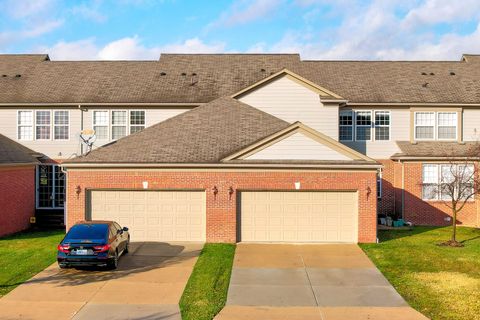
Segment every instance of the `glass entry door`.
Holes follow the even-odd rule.
[[[55,165],[39,165],[37,168],[37,208],[63,208],[65,199],[65,174],[61,170],[59,166]]]

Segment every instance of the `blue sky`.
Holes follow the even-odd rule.
[[[52,59],[61,60],[106,59],[158,59],[161,52],[207,53],[226,52],[299,52],[304,59],[345,59],[410,60],[415,59],[458,60],[462,53],[480,53],[480,0],[366,0],[362,1],[344,0],[196,0],[119,0],[115,1],[99,0],[70,1],[50,0],[0,0],[0,53],[49,53]]]

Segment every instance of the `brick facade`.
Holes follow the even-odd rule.
[[[120,170],[84,170],[69,168],[67,175],[67,229],[77,221],[85,219],[86,207],[86,195],[90,189],[142,189],[142,181],[148,181],[150,189],[166,190],[185,189],[207,189],[206,196],[207,228],[206,233],[208,242],[236,242],[237,218],[237,191],[248,190],[294,190],[294,183],[300,181],[302,190],[358,190],[359,202],[359,242],[376,242],[376,171],[268,171],[264,170],[250,171],[213,170],[205,171]],[[229,198],[228,189],[231,185],[234,189],[236,194]],[[219,191],[216,198],[211,190],[215,185]],[[77,195],[75,191],[78,185],[82,191]],[[371,193],[367,196],[368,187]]]
[[[383,170],[382,197],[378,202],[378,212],[386,214],[395,213],[399,216],[402,214],[402,183],[404,183],[403,200],[404,206],[403,211],[405,220],[412,222],[417,225],[428,225],[441,226],[450,225],[452,222],[445,219],[451,216],[450,209],[441,201],[426,201],[422,200],[422,162],[407,162],[401,163],[388,160],[379,160],[384,166]],[[480,227],[480,198],[478,195],[475,200],[466,204],[462,211],[458,215],[457,220],[460,225]],[[402,165],[404,177],[402,181]]]
[[[29,218],[35,214],[35,166],[16,166],[14,167],[6,167],[0,168],[0,237],[24,230],[30,227]]]

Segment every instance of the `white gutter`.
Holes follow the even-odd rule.
[[[410,156],[406,156],[404,157],[401,156],[397,157],[392,157],[389,159],[394,160],[400,160],[398,161],[407,160],[456,160],[472,160],[472,161],[480,159],[480,157],[465,157],[447,156],[429,157],[425,156],[419,157]]]
[[[59,103],[34,103],[28,102],[30,103],[0,103],[0,106],[9,106],[13,107],[24,106],[35,106],[39,107],[44,106],[48,107],[49,106],[73,106],[78,107],[79,105],[86,106],[165,106],[186,107],[193,107],[200,106],[206,103],[156,103],[155,102],[149,103],[134,103],[136,102],[130,103],[126,102],[106,103],[81,103],[77,102]]]
[[[348,102],[348,106],[432,106],[436,107],[441,106],[447,106],[466,107],[470,106],[475,107],[480,107],[480,103],[411,103],[407,102],[403,103],[393,103],[395,102],[390,103],[368,102]]]
[[[257,168],[261,169],[272,168],[297,168],[320,169],[378,169],[384,167],[380,164],[374,164],[356,165],[350,164],[346,165],[338,164],[331,165],[323,164],[248,164],[197,164],[169,163],[165,164],[161,163],[155,163],[151,164],[145,163],[70,163],[64,163],[60,166],[67,168],[142,168]]]

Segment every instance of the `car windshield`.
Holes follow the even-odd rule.
[[[104,239],[107,237],[108,229],[108,224],[79,224],[81,225],[76,225],[72,227],[66,235],[65,240],[74,239]]]

